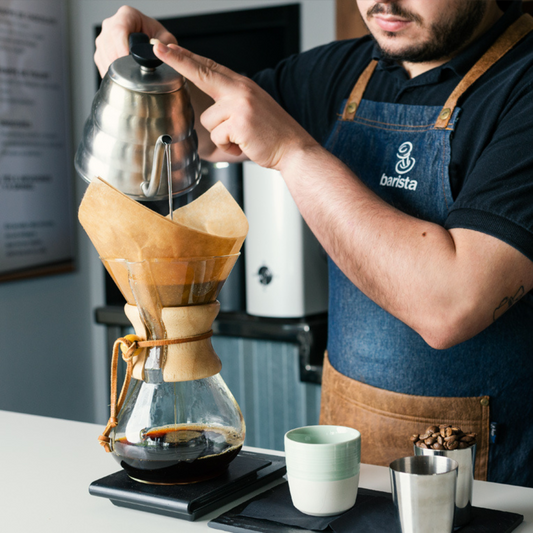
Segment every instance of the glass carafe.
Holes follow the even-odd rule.
[[[197,482],[219,476],[240,451],[245,437],[245,425],[239,406],[220,375],[221,363],[211,344],[211,325],[220,308],[216,298],[238,255],[182,260],[131,261],[102,259],[127,300],[126,313],[133,325],[139,342],[130,346],[125,395],[111,430],[108,449],[131,478],[145,483],[174,484]]]

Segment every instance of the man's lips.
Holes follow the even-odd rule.
[[[373,15],[378,25],[383,31],[390,32],[397,32],[407,27],[412,21],[395,17],[381,15]]]

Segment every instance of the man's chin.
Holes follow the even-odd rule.
[[[428,57],[427,50],[428,46],[423,42],[418,41],[415,46],[412,39],[403,39],[399,34],[394,34],[392,37],[383,39],[375,40],[381,52],[383,58],[395,61],[401,62],[405,61],[414,63],[430,61],[434,61],[436,57]]]

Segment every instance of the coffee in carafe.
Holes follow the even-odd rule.
[[[155,484],[166,484],[189,483],[207,480],[216,477],[225,471],[230,463],[238,454],[242,446],[242,435],[234,430],[222,427],[195,425],[173,425],[149,430],[141,436],[145,446],[140,448],[129,442],[125,436],[114,441],[115,457],[131,478]]]

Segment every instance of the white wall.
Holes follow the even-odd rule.
[[[0,285],[0,337],[1,363],[0,409],[4,409],[88,421],[105,422],[108,416],[107,379],[107,362],[105,328],[94,323],[94,309],[104,303],[104,276],[101,264],[92,245],[78,223],[78,270],[72,274],[9,283]],[[111,15],[125,2],[116,0],[66,0],[69,6],[70,62],[73,131],[72,140],[73,151],[77,147],[95,93],[94,40],[94,28]],[[335,0],[131,0],[129,4],[154,17],[171,17],[279,5],[299,2],[302,7],[302,48],[305,50],[334,39]],[[77,208],[87,185],[73,173]]]

